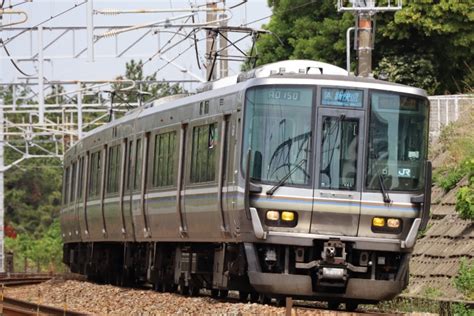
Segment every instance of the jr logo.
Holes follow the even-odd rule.
[[[398,170],[398,176],[403,177],[410,177],[411,175],[411,169],[403,168],[402,168]]]

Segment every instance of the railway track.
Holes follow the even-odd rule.
[[[61,309],[36,303],[29,302],[8,297],[3,297],[3,299],[0,303],[0,314],[5,315],[57,315],[72,316],[87,315],[87,314],[70,311],[65,308]]]
[[[47,281],[58,275],[43,273],[0,273],[0,286],[11,286],[28,285],[40,283]]]

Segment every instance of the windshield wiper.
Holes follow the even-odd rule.
[[[384,184],[384,176],[383,174],[379,174],[378,178],[379,180],[380,187],[383,197],[383,201],[390,204],[392,201],[390,198],[386,188]]]
[[[268,190],[266,192],[267,195],[273,195],[275,191],[285,183],[288,179],[296,170],[297,168],[298,170],[305,161],[306,163],[306,159],[302,159],[298,164],[294,165],[292,169],[289,170],[289,171],[278,183]]]

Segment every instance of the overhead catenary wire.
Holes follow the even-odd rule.
[[[85,0],[77,4],[77,3],[73,6],[60,12],[59,13],[48,18],[31,27],[27,28],[11,37],[7,38],[3,43],[2,45],[5,45],[9,43],[26,32],[30,31],[62,15],[67,13],[84,4],[88,2],[89,1]]]

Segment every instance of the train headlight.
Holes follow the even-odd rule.
[[[385,225],[385,218],[378,217],[374,217],[372,220],[372,226],[377,227],[384,227]]]
[[[387,221],[387,227],[395,229],[398,229],[399,228],[401,223],[400,224],[400,219],[393,218],[389,218]]]
[[[372,217],[372,231],[376,233],[389,233],[396,234],[401,233],[402,229],[402,225],[403,223],[401,219],[397,218],[376,217]]]
[[[272,221],[278,221],[280,217],[280,215],[278,211],[276,211],[270,210],[272,211],[267,211],[266,214],[266,219]]]
[[[294,212],[287,211],[283,211],[281,215],[281,219],[284,221],[294,221],[295,217],[295,216]]]

